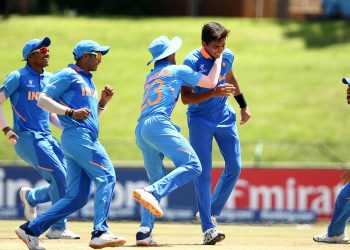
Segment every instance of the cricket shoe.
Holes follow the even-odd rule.
[[[212,223],[216,228],[217,226],[217,221],[215,215],[211,215],[211,219]],[[196,218],[199,223],[201,223],[200,213],[198,211],[196,214]]]
[[[45,236],[49,239],[80,239],[80,235],[77,234],[67,229],[58,230],[56,229],[50,229]]]
[[[141,204],[154,216],[159,218],[163,216],[163,212],[156,198],[151,193],[146,191],[142,189],[136,189],[133,191],[133,195],[136,201]]]
[[[203,244],[206,245],[214,245],[218,242],[220,242],[224,240],[225,239],[225,235],[224,232],[216,230],[216,228],[212,228],[205,231],[203,237]]]
[[[315,235],[313,238],[314,241],[319,242],[327,243],[342,244],[346,244],[350,243],[349,240],[349,239],[346,234],[342,234],[337,236],[328,236],[328,233],[326,232],[324,233],[319,235]]]
[[[142,232],[141,231],[137,232],[136,237],[136,245],[139,246],[146,246],[144,247],[156,246],[157,244],[155,240],[153,238],[152,233],[151,235],[152,230],[150,230],[150,231],[146,233]]]
[[[15,229],[15,232],[20,239],[27,245],[28,249],[33,250],[46,250],[45,248],[40,246],[39,241],[39,237],[37,237],[33,236],[28,233],[27,224],[28,223],[26,223]]]
[[[126,239],[124,237],[115,235],[109,232],[99,231],[94,231],[93,230],[92,235],[89,245],[92,248],[97,249],[101,249],[107,247],[117,247],[122,246],[126,243]]]
[[[23,187],[19,190],[19,194],[20,198],[24,205],[24,216],[27,221],[29,221],[34,220],[37,216],[36,210],[36,206],[31,206],[28,201],[27,198],[28,193],[33,189],[27,187]]]

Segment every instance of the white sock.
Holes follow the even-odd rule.
[[[151,229],[148,227],[140,226],[140,227],[139,231],[144,233],[148,233]]]

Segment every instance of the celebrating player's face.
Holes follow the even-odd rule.
[[[224,38],[222,39],[213,41],[208,44],[207,45],[204,41],[202,44],[204,48],[209,54],[211,56],[214,58],[219,58],[223,51],[224,51],[226,43],[226,39]]]
[[[49,60],[50,56],[49,52],[49,48],[45,46],[40,46],[39,48],[33,51],[29,54],[28,59],[30,56],[30,59],[32,63],[33,64],[42,68],[43,68],[49,65]]]
[[[90,70],[88,71],[96,71],[98,66],[102,59],[102,57],[101,53],[93,52],[89,53],[87,53],[88,55],[88,60],[89,68]]]

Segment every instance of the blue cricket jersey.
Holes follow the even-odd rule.
[[[141,106],[141,114],[139,120],[143,119],[145,117],[156,114],[160,114],[165,116],[170,117],[178,99],[181,87],[183,85],[195,87],[203,75],[196,72],[187,66],[183,65],[173,65],[168,61],[162,60],[155,63],[155,68],[147,75],[144,87],[144,91],[143,102]]]
[[[229,109],[234,112],[232,107],[228,102],[226,95],[225,97],[217,97],[201,102],[197,104],[190,104],[188,107],[187,114],[190,116],[202,116],[206,117],[210,119],[219,115]],[[198,48],[190,52],[186,57],[184,61],[184,64],[189,66],[195,71],[199,72],[205,75],[208,75],[215,61],[215,59],[208,54],[203,47],[202,48]],[[232,69],[234,59],[234,55],[232,51],[226,48],[223,53],[221,69],[219,80],[217,86],[226,82],[225,79],[226,74]],[[194,87],[195,93],[203,93],[209,91],[210,89],[203,88],[199,87]]]
[[[0,89],[0,92],[4,92],[7,98],[10,98],[10,100],[13,112],[13,129],[17,132],[27,131],[46,132],[50,132],[49,121],[49,112],[42,109],[37,106],[37,102],[39,95],[52,78],[52,74],[44,71],[40,74],[35,71],[27,64],[24,68],[11,72],[6,78]]]
[[[57,115],[64,129],[68,129],[78,127],[87,129],[92,132],[93,137],[96,139],[98,135],[99,126],[98,121],[98,96],[96,88],[92,80],[92,74],[85,71],[74,64],[70,64],[67,68],[61,70],[55,73],[48,86],[44,89],[43,93],[45,93],[53,99],[63,105],[75,109],[86,108],[90,110],[90,114],[86,120],[76,120],[70,117],[63,115]]]

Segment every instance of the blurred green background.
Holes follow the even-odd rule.
[[[350,164],[349,142],[350,106],[346,102],[346,86],[341,83],[341,77],[349,76],[350,26],[344,21],[300,21],[264,19],[251,19],[204,17],[174,17],[170,18],[92,17],[57,16],[13,16],[8,19],[0,21],[0,51],[2,59],[0,63],[0,79],[2,83],[8,73],[23,66],[21,51],[24,43],[30,39],[48,36],[53,40],[50,49],[50,64],[46,71],[55,72],[73,62],[72,51],[76,43],[83,39],[93,39],[104,45],[111,45],[110,53],[104,57],[98,71],[94,73],[94,81],[99,90],[106,84],[111,84],[116,90],[116,94],[101,119],[100,139],[113,161],[120,162],[141,162],[142,157],[135,143],[134,133],[142,97],[144,77],[152,67],[145,64],[150,58],[147,48],[151,41],[159,35],[166,35],[170,38],[178,34],[183,40],[183,46],[177,54],[177,61],[179,65],[189,51],[200,46],[200,35],[203,24],[210,21],[219,22],[231,30],[226,46],[235,52],[234,72],[248,103],[252,116],[251,120],[243,126],[238,125],[242,149],[242,159],[245,165],[283,164],[323,165],[333,165],[343,167]],[[182,132],[187,138],[186,107],[180,101],[174,111],[172,118],[173,122],[182,128]],[[0,141],[0,160],[18,160],[13,149],[1,136]],[[8,100],[4,105],[8,121],[12,125],[12,115]],[[222,162],[221,155],[215,145],[214,150],[214,161]],[[231,98],[231,102],[240,117],[237,103]],[[53,129],[55,136],[60,138],[60,131]]]

